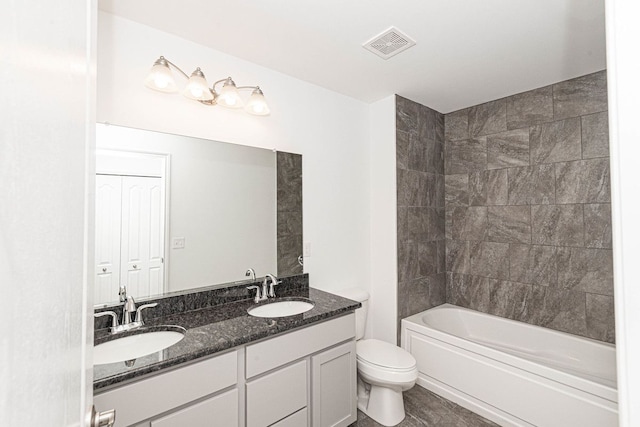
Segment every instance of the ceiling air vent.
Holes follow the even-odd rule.
[[[384,59],[388,59],[397,54],[417,44],[414,40],[394,27],[392,27],[363,44],[363,47]]]

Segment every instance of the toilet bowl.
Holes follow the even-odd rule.
[[[417,363],[414,357],[403,349],[390,343],[375,339],[363,339],[368,305],[369,293],[359,289],[349,289],[338,292],[342,296],[360,302],[362,307],[356,310],[356,354],[358,378],[358,409],[378,423],[388,427],[397,425],[404,419],[405,415],[402,392],[410,389],[415,385],[418,375]]]

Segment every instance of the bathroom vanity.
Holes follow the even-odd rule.
[[[94,403],[98,411],[116,410],[116,426],[174,427],[185,426],[240,426],[255,427],[278,426],[347,426],[356,421],[356,393],[355,310],[359,303],[311,288],[305,288],[302,295],[315,303],[314,308],[302,314],[278,318],[259,318],[247,315],[247,309],[255,304],[252,299],[245,299],[226,304],[150,319],[148,325],[176,324],[186,329],[185,339],[160,352],[136,359],[131,368],[123,362],[94,366]],[[104,332],[97,331],[96,342],[105,339]]]

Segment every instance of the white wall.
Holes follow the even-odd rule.
[[[311,243],[311,257],[305,259],[305,271],[309,273],[312,286],[327,290],[358,286],[368,289],[370,273],[369,164],[369,109],[367,104],[157,30],[100,11],[98,42],[98,90],[97,121],[135,127],[298,153],[303,155],[303,213],[304,240]],[[205,106],[178,95],[168,95],[148,90],[142,83],[149,69],[161,54],[189,73],[198,66],[202,68],[209,82],[231,75],[238,85],[259,84],[264,91],[272,112],[268,117],[255,117],[240,111]]]
[[[613,231],[614,276],[619,409],[620,427],[630,427],[640,425],[640,353],[640,290],[637,265],[640,258],[640,170],[637,163],[640,158],[640,127],[637,122],[640,111],[640,58],[638,54],[638,41],[640,37],[640,27],[637,22],[640,17],[640,6],[638,2],[622,0],[606,0],[607,50],[607,70],[609,98],[609,118],[611,150],[612,219]]]
[[[396,345],[397,325],[397,210],[396,167],[396,107],[395,94],[370,105],[371,162],[371,270],[372,279],[371,290],[371,312],[369,317],[367,334]]]
[[[25,0],[11,3],[0,17],[2,63],[0,78],[0,284],[3,306],[0,312],[0,426],[80,426],[91,402],[92,382],[91,358],[85,357],[92,347],[93,328],[88,329],[92,299],[86,292],[92,267],[85,263],[92,252],[85,232],[93,215],[92,186],[93,104],[92,71],[96,70],[92,59],[96,5],[94,1],[66,0],[51,2]]]
[[[96,148],[143,152],[169,155],[168,196],[169,201],[167,209],[168,233],[166,237],[165,264],[169,268],[165,290],[170,292],[246,279],[245,271],[252,267],[260,276],[277,271],[276,236],[276,154],[269,150],[223,143],[176,135],[98,124],[96,128]],[[185,248],[173,250],[171,242],[174,237],[185,238]],[[114,293],[113,298],[117,301],[118,295]]]

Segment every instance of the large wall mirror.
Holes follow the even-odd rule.
[[[269,273],[285,276],[302,273],[302,167],[300,155],[182,136],[110,125],[96,124],[96,182],[95,261],[96,273],[94,301],[97,307],[117,303],[119,286],[126,285],[128,294],[140,299],[205,287],[225,286],[247,279],[245,272],[252,267],[259,277]]]

